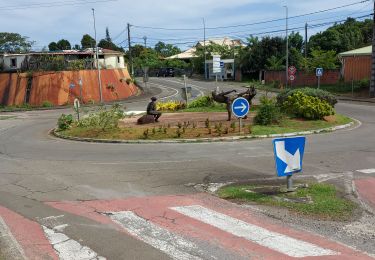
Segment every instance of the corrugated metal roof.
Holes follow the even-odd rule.
[[[372,53],[372,46],[367,46],[362,48],[361,48],[345,52],[339,54],[339,56],[343,57],[352,56],[364,56],[371,55]]]

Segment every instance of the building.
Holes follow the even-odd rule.
[[[78,60],[84,60],[83,65],[85,69],[92,69],[96,67],[94,60],[95,58],[95,49],[87,49],[82,51],[78,50],[69,50],[46,52],[34,52],[19,54],[0,54],[0,71],[6,72],[10,72],[32,70],[49,70],[45,63],[50,62],[52,57],[61,57],[61,61],[65,67],[69,67],[69,64]],[[99,56],[99,64],[102,69],[122,69],[126,68],[124,57],[124,53],[107,49],[99,48],[98,58]]]
[[[372,50],[372,46],[368,46],[362,48],[349,51],[345,52],[339,54],[339,58],[342,64],[342,69],[341,73],[345,81],[346,82],[355,81],[359,81],[365,79],[371,79]]]
[[[207,39],[206,41],[202,41],[198,42],[195,46],[179,54],[171,56],[165,59],[178,59],[186,61],[190,61],[192,59],[197,57],[196,52],[198,47],[208,46],[212,44],[215,44],[223,46],[228,46],[229,48],[242,47],[246,46],[240,40],[236,39],[232,39],[228,37],[223,38]],[[222,59],[221,62],[223,63],[222,72],[218,74],[213,73],[213,60],[206,60],[205,64],[207,71],[206,79],[212,79],[216,78],[216,74],[220,79],[235,79],[235,68],[234,57],[231,59]]]

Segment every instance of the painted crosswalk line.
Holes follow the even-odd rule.
[[[293,257],[323,256],[332,255],[338,255],[339,253],[299,240],[277,233],[268,230],[258,226],[250,224],[245,222],[214,211],[210,210],[198,205],[192,205],[194,206],[178,207],[171,208],[180,213],[203,222],[228,232],[236,236],[244,238],[271,249]]]
[[[43,226],[44,231],[51,244],[58,254],[60,260],[105,260],[106,258],[100,256],[95,252],[89,248],[85,246],[83,246],[78,242],[69,238],[69,237],[64,234],[48,228]]]
[[[242,207],[221,199],[205,194],[161,196],[110,200],[63,202],[47,202],[47,204],[57,209],[88,218],[132,236],[143,242],[156,248],[174,259],[264,259],[271,260],[304,258],[311,259],[343,260],[362,259],[373,259],[367,255],[324,237],[288,226],[266,217],[251,209]]]
[[[0,217],[0,236],[4,244],[2,246],[1,251],[5,254],[12,257],[12,259],[18,260],[25,259],[26,259],[25,253],[20,245],[13,235],[3,219],[3,218]]]

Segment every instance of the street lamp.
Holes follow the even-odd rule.
[[[95,14],[95,10],[96,9],[92,8],[94,24],[95,39],[96,47],[96,63],[98,75],[99,89],[100,99],[100,103],[103,103],[102,87],[101,76],[99,61],[98,48],[97,38],[96,25]]]
[[[289,59],[289,48],[288,44],[289,46],[288,31],[288,6],[283,6],[286,10],[286,89],[288,86],[288,75]]]

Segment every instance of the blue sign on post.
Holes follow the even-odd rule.
[[[316,68],[316,76],[318,77],[322,77],[323,76],[323,72],[324,72],[323,68]]]
[[[220,63],[220,67],[223,68],[224,68],[224,62],[221,61]]]
[[[248,114],[250,109],[250,105],[247,99],[243,98],[244,97],[240,97],[236,99],[235,99],[232,104],[232,111],[235,116],[239,118],[243,118],[244,117]]]
[[[296,137],[292,138],[285,138],[277,139],[273,140],[273,144],[275,157],[276,169],[278,177],[290,176],[294,174],[302,171],[302,163],[304,154],[306,138],[304,137]]]

